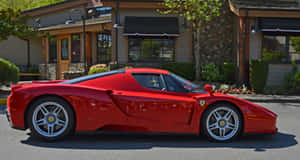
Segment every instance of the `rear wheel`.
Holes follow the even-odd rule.
[[[236,108],[229,104],[225,103],[219,103],[206,110],[203,116],[203,118],[201,122],[202,130],[209,140],[214,141],[221,142],[225,142],[230,141],[237,137],[241,134],[242,130],[242,118],[239,112]]]
[[[72,110],[68,103],[67,104],[64,100],[54,97],[46,97],[36,101],[30,108],[28,114],[27,121],[31,130],[32,134],[32,136],[42,138],[50,141],[59,139],[64,137],[71,133],[71,132],[74,128],[74,115]]]

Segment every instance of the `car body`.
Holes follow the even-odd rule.
[[[14,85],[7,102],[9,119],[12,128],[23,129],[31,128],[28,123],[30,108],[35,102],[42,98],[52,97],[64,100],[70,107],[74,115],[74,125],[73,130],[78,131],[94,131],[101,130],[155,132],[180,133],[191,133],[200,134],[202,122],[204,112],[217,103],[225,103],[232,106],[236,112],[240,115],[240,128],[242,133],[277,133],[276,123],[277,115],[271,111],[259,105],[234,97],[222,94],[205,92],[198,89],[191,83],[169,72],[164,70],[144,68],[137,68],[135,69],[130,69],[107,72],[65,81],[34,82],[30,84],[22,84]],[[188,91],[194,88],[193,92]]]

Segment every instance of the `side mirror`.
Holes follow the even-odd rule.
[[[205,84],[204,91],[207,92],[212,96],[213,94],[213,87],[211,85],[207,84],[206,86]]]

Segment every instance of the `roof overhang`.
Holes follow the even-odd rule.
[[[238,7],[234,5],[230,0],[229,2],[229,6],[231,11],[235,14],[240,17],[261,17],[280,18],[300,18],[300,8],[296,7],[256,7],[252,6],[244,7]]]
[[[179,22],[177,17],[138,17],[126,16],[125,19],[124,35],[129,36],[179,36]]]
[[[52,26],[41,28],[39,28],[39,31],[49,33],[52,35],[61,35],[65,34],[82,33],[83,31],[83,25],[81,21],[78,21],[78,22],[71,24],[63,24]],[[85,28],[87,32],[100,32],[111,31],[112,29],[111,17],[109,16],[105,17],[97,18],[94,19],[88,20],[86,22],[86,26]]]

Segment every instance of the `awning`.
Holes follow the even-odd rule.
[[[179,25],[178,18],[174,17],[125,17],[125,22],[124,35],[131,36],[179,36]]]
[[[298,33],[300,32],[300,19],[294,18],[259,18],[258,21],[258,26],[260,31],[265,32],[273,32]]]

